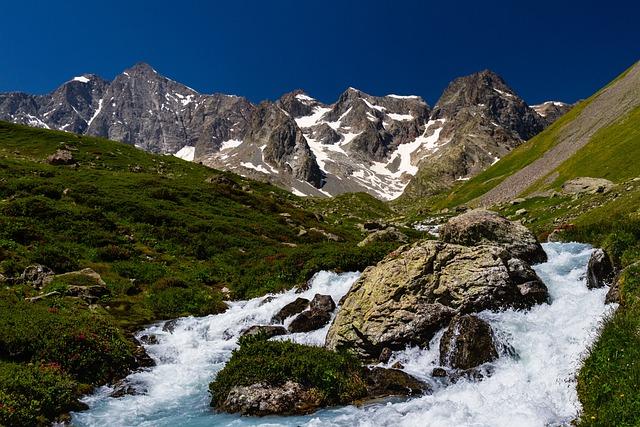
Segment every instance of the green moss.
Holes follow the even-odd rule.
[[[319,347],[302,345],[286,341],[268,341],[258,335],[241,340],[241,347],[234,351],[230,360],[218,374],[209,387],[212,397],[212,406],[219,406],[233,386],[245,386],[257,383],[280,385],[289,380],[299,383],[308,388],[315,388],[321,394],[324,405],[347,403],[366,395],[366,388],[362,378],[363,368],[357,358],[347,353],[335,352]]]

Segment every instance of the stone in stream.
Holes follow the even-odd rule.
[[[456,317],[445,331],[440,342],[440,362],[442,365],[457,369],[468,370],[479,366],[485,363],[490,362],[498,358],[498,353],[490,325],[476,316],[472,315],[464,315]]]
[[[478,245],[492,245],[504,247],[514,257],[520,258],[529,263],[538,263],[547,261],[547,256],[534,234],[520,223],[511,221],[494,212],[482,209],[476,209],[452,218],[440,228],[440,239],[446,242],[469,246]]]
[[[614,268],[607,253],[601,248],[594,250],[589,260],[587,270],[587,287],[590,289],[599,288],[611,283],[614,278]]]
[[[310,304],[310,309],[299,314],[290,324],[288,330],[292,333],[307,332],[319,329],[323,327],[329,323],[331,319],[331,315],[336,306],[331,296],[327,295],[316,294]]]
[[[523,281],[537,277],[533,271],[524,267],[521,261],[512,261],[512,255],[503,247],[485,245],[474,247],[464,246],[429,240],[425,240],[401,247],[387,256],[374,267],[368,267],[354,284],[343,299],[340,309],[327,335],[326,346],[331,349],[351,349],[364,358],[377,359],[385,347],[394,350],[402,350],[408,345],[425,346],[438,330],[446,326],[456,314],[477,312],[487,309],[500,309],[508,307],[529,308],[548,294],[542,281],[536,282],[537,297],[531,299],[529,287],[519,288]]]
[[[282,323],[286,319],[307,309],[310,303],[308,299],[299,297],[294,301],[286,305],[277,313],[272,317],[272,322],[277,323]]]
[[[368,369],[365,374],[365,378],[368,396],[367,399],[371,399],[392,396],[412,396],[432,393],[432,389],[429,385],[398,369],[389,369],[378,367],[373,367]]]
[[[248,328],[241,333],[241,336],[250,336],[263,334],[265,337],[269,338],[280,335],[284,335],[288,332],[283,326],[271,325],[255,325]]]
[[[236,386],[231,389],[223,403],[218,409],[230,413],[238,413],[242,415],[263,416],[276,414],[283,415],[304,414],[312,412],[321,406],[322,401],[319,393],[312,389],[309,389],[294,381],[288,381],[278,386],[262,384],[254,384],[247,386]]]

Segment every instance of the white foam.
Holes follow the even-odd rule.
[[[156,335],[160,343],[147,346],[147,351],[158,364],[155,368],[129,376],[128,380],[146,393],[114,399],[107,396],[113,390],[105,386],[85,400],[92,409],[72,415],[76,426],[194,426],[217,425],[250,426],[262,425],[285,426],[452,426],[494,427],[569,425],[581,410],[576,391],[575,376],[587,348],[593,343],[600,321],[616,307],[603,305],[607,288],[587,290],[584,276],[592,248],[581,244],[548,243],[543,245],[551,261],[534,267],[548,287],[553,302],[526,311],[481,312],[480,316],[491,324],[498,339],[509,343],[517,353],[517,357],[503,356],[493,363],[494,374],[478,382],[463,380],[447,387],[437,385],[433,394],[408,400],[396,400],[365,405],[326,409],[307,416],[257,418],[215,413],[209,406],[208,384],[229,358],[240,332],[248,326],[267,323],[279,309],[299,296],[310,298],[316,293],[330,294],[337,302],[358,277],[358,273],[335,274],[321,271],[312,281],[310,289],[299,295],[292,291],[276,295],[272,301],[262,304],[263,298],[233,302],[225,313],[201,318],[184,318],[179,320],[173,333],[163,332],[161,324],[154,325],[139,333]],[[440,332],[432,340],[428,349],[408,348],[395,354],[388,364],[400,361],[408,372],[426,381],[433,381],[429,373],[437,366]],[[295,341],[315,345],[323,344],[327,328],[310,333],[291,336]]]

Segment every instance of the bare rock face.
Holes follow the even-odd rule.
[[[322,402],[321,395],[314,390],[306,388],[297,382],[288,381],[278,387],[264,384],[255,384],[247,386],[237,386],[232,388],[219,409],[225,412],[234,413],[239,413],[243,415],[263,416],[276,414],[283,415],[305,414],[313,411],[319,407]]]
[[[534,235],[525,227],[519,223],[510,221],[494,212],[482,209],[476,209],[452,218],[440,228],[440,238],[444,241],[464,245],[475,245],[486,244],[502,246],[513,256],[530,263],[546,262],[547,258],[546,254]]]
[[[250,123],[250,129],[245,137],[245,143],[253,144],[259,147],[264,146],[263,153],[263,160],[276,169],[286,171],[298,179],[308,182],[319,189],[323,183],[323,175],[309,146],[304,136],[291,116],[275,104],[263,101],[257,108]]]
[[[456,79],[450,83],[434,107],[429,121],[438,123],[439,141],[440,148],[432,155],[424,158],[419,165],[419,170],[410,183],[405,192],[409,197],[419,197],[447,190],[457,179],[473,177],[512,150],[544,129],[548,122],[526,104],[506,83],[500,76],[488,70],[480,72]]]
[[[599,288],[609,284],[613,281],[615,273],[613,265],[608,255],[604,250],[599,248],[594,251],[589,259],[587,271],[587,287],[590,289]]]
[[[548,101],[541,104],[536,105],[532,105],[531,108],[542,117],[549,125],[555,121],[571,109],[573,105],[561,102],[555,101]]]
[[[506,307],[529,307],[536,303],[522,295],[519,285],[523,279],[513,279],[517,275],[509,268],[510,253],[502,247],[486,245],[471,247],[429,240],[402,247],[390,254],[374,267],[368,267],[343,299],[340,309],[328,333],[325,346],[332,349],[348,348],[353,350],[363,357],[377,359],[385,347],[395,351],[408,345],[425,345],[439,329],[447,325],[456,314],[476,312],[486,309],[498,309]]]
[[[464,315],[455,318],[446,330],[440,342],[440,363],[441,365],[463,370],[471,369],[498,358],[498,353],[490,325],[476,316],[472,315]]]

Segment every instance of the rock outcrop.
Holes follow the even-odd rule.
[[[54,153],[47,158],[47,162],[52,165],[71,165],[76,163],[72,153],[68,150],[63,149],[59,149]]]
[[[498,358],[498,353],[497,348],[490,325],[476,316],[472,315],[465,315],[454,318],[445,332],[440,341],[440,364],[446,366],[457,369],[466,370],[474,368]]]
[[[368,267],[343,299],[340,309],[328,333],[325,346],[334,349],[349,348],[366,358],[378,358],[385,346],[395,351],[408,345],[426,345],[436,332],[447,324],[457,314],[509,307],[529,307],[536,302],[522,293],[521,283],[528,278],[515,270],[512,254],[502,247],[485,245],[471,247],[435,241],[421,241],[414,244],[402,247],[390,254],[374,267]],[[540,281],[539,286],[545,288]]]
[[[604,250],[599,248],[594,251],[589,259],[587,271],[587,287],[590,289],[599,288],[612,283],[615,275],[615,271],[609,256]]]
[[[512,255],[529,263],[538,263],[547,261],[547,256],[537,239],[528,229],[519,223],[510,221],[494,212],[482,209],[476,209],[452,218],[440,228],[440,238],[446,242],[470,246],[485,244],[502,246]]]
[[[589,193],[587,194],[605,193],[611,190],[615,185],[614,183],[606,179],[601,178],[579,177],[566,181],[562,186],[562,192],[569,194],[578,194]]]

